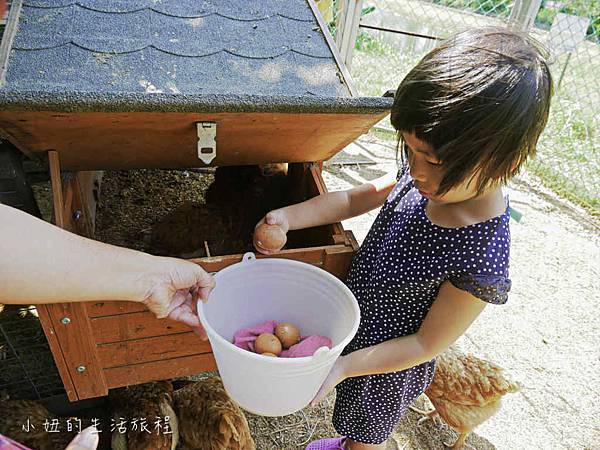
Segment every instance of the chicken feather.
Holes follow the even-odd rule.
[[[241,409],[228,396],[219,377],[211,377],[195,382],[184,382],[184,387],[175,391],[175,403],[178,416],[182,443],[185,449],[204,450],[255,450],[255,444],[250,433],[248,423]]]
[[[36,401],[24,400],[6,400],[0,400],[0,433],[20,443],[37,450],[49,450],[64,449],[68,444],[77,434],[76,430],[70,431],[66,431],[65,420],[51,413],[42,405]],[[44,422],[51,422],[56,419],[59,419],[59,428],[61,431],[57,433],[45,431]]]
[[[109,396],[113,417],[117,423],[124,418],[131,425],[135,419],[139,420],[143,418],[147,419],[150,432],[142,431],[139,425],[135,431],[130,425],[125,433],[120,433],[118,429],[113,430],[112,441],[112,450],[175,450],[179,439],[178,423],[173,406],[173,388],[170,382],[166,381],[153,382],[111,390]],[[168,415],[170,431],[165,428],[161,430],[155,429],[155,423],[159,418],[163,427]]]
[[[437,414],[451,427],[460,433],[458,440],[452,445],[447,445],[457,450],[463,447],[466,436],[469,432],[492,416],[500,409],[502,397],[508,393],[514,393],[521,389],[520,385],[506,376],[502,368],[493,363],[462,352],[452,347],[437,357],[434,378],[425,393],[434,407]],[[436,414],[428,413],[429,418]]]
[[[521,389],[519,385],[505,377],[502,368],[493,363],[478,358],[472,355],[464,354],[455,349],[449,349],[437,358],[435,374],[432,382],[425,392],[429,398],[443,398],[455,404],[475,406],[483,406],[500,398],[508,393],[515,392]]]

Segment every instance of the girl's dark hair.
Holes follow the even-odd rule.
[[[437,194],[441,195],[470,177],[475,177],[479,194],[493,182],[504,182],[516,174],[524,161],[535,153],[536,143],[547,122],[552,92],[552,79],[541,46],[524,34],[498,28],[478,28],[456,34],[426,55],[403,80],[396,92],[391,115],[391,123],[399,133],[399,142],[402,146],[402,158],[407,161],[407,151],[400,132],[414,132],[417,137],[431,145],[444,170],[444,175]]]

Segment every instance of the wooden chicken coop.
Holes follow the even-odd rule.
[[[289,162],[288,176],[294,188],[294,200],[305,199],[326,192],[320,165],[389,113],[391,98],[359,97],[313,0],[132,1],[64,0],[13,0],[0,49],[0,132],[3,142],[0,148],[0,182],[15,184],[0,191],[0,200],[36,214],[37,209],[23,168],[33,161],[50,173],[55,224],[68,230],[93,239],[95,209],[103,194],[97,183],[97,172],[113,170],[200,168]],[[39,306],[39,318],[70,401],[107,395],[110,388],[215,370],[211,348],[182,324],[155,318],[142,304],[116,301]],[[342,278],[357,247],[353,234],[338,224],[307,231],[315,237],[277,254],[316,265]],[[195,259],[210,273],[241,260],[241,254],[225,254]]]

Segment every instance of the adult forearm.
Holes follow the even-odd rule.
[[[422,343],[417,334],[414,334],[403,337],[386,341],[380,344],[369,347],[350,353],[345,357],[344,366],[344,371],[347,377],[352,377],[375,374],[389,373],[404,370],[430,360],[436,356]]]
[[[9,303],[23,303],[40,301],[46,303],[75,301],[80,300],[120,300],[141,301],[144,297],[144,279],[150,275],[160,271],[165,259],[151,256],[144,253],[105,244],[75,235],[10,207],[0,205],[0,302]]]

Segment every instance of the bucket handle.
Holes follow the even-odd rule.
[[[320,347],[314,352],[312,357],[315,362],[319,363],[325,361],[328,357],[330,351],[329,347],[325,346],[321,346],[323,347]]]
[[[244,262],[244,263],[249,261],[256,260],[256,255],[252,252],[246,252],[242,257],[242,261],[240,262]]]

